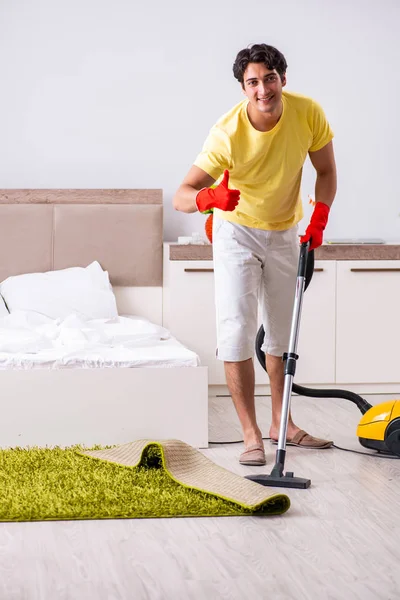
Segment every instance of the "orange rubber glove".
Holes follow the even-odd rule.
[[[322,202],[317,202],[316,204],[308,226],[304,235],[300,237],[300,243],[310,241],[309,251],[310,251],[322,245],[323,239],[323,232],[327,224],[330,207]]]
[[[223,179],[219,185],[215,188],[204,188],[197,193],[196,200],[196,204],[200,212],[210,211],[213,208],[217,208],[226,211],[234,211],[240,199],[240,191],[238,190],[228,188],[229,178],[229,171],[225,169]]]

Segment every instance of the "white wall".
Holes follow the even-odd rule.
[[[243,97],[238,83],[233,79],[232,64],[238,51],[249,44],[263,42],[275,45],[285,54],[288,64],[288,89],[315,97],[323,106],[335,132],[339,186],[326,237],[381,236],[389,240],[400,240],[399,145],[400,0],[383,0],[373,3],[362,0],[252,0],[204,0],[195,4],[181,0],[144,2],[132,0],[0,0],[0,188],[126,188],[159,187],[164,189],[166,241],[203,228],[204,215],[175,213],[170,199],[198,152],[213,122]],[[313,192],[314,176],[310,163],[305,165],[303,189],[307,219],[311,212],[306,195]]]

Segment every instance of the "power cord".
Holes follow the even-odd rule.
[[[209,444],[218,445],[235,444],[239,443],[243,443],[244,440],[242,438],[241,440],[227,441],[214,441],[216,442],[210,441]],[[272,438],[268,437],[263,437],[262,440],[269,440]]]
[[[400,456],[396,456],[377,451],[376,454],[345,448],[333,444],[332,447],[333,447],[339,450],[358,454],[375,458],[396,459],[400,459]],[[229,441],[210,441],[209,444],[216,445],[223,445],[232,444],[243,443],[243,439],[239,440]],[[262,440],[270,440],[270,437],[263,437]]]
[[[351,449],[343,448],[333,444],[333,447],[340,450],[354,453],[362,455],[376,458],[395,459],[400,459],[400,456],[391,455],[391,454],[379,451],[375,454]]]

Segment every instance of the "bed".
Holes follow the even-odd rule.
[[[82,333],[79,316],[66,314],[54,321],[43,321],[43,315],[30,309],[36,293],[19,293],[18,301],[0,327],[0,380],[2,415],[0,425],[0,447],[118,444],[142,438],[163,439],[175,438],[200,448],[208,445],[208,399],[207,368],[201,366],[195,353],[183,346],[162,325],[162,190],[0,190],[0,282],[16,281],[21,274],[55,273],[93,268],[107,273],[116,304],[117,319],[85,322],[85,343],[80,347]],[[111,349],[86,344],[87,339],[104,341],[107,336],[119,342]],[[40,335],[45,327],[47,337],[61,341],[55,354]],[[25,347],[18,346],[13,327],[24,329]]]

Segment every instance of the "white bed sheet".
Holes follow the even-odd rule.
[[[11,369],[49,369],[137,367],[191,367],[200,365],[199,357],[176,340],[167,329],[154,324],[144,318],[133,316],[122,316],[112,319],[85,320],[73,314],[63,319],[52,319],[32,311],[16,311],[0,318],[0,370]]]

